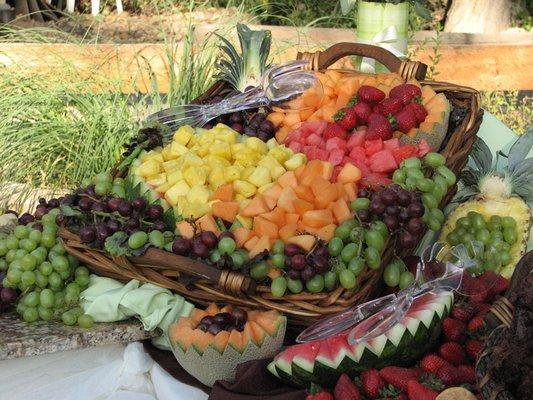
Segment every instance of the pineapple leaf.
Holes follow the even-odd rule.
[[[533,146],[533,126],[530,126],[526,133],[525,133],[518,138],[515,143],[511,146],[508,157],[509,161],[509,170],[512,174],[518,166],[523,162]]]
[[[533,202],[533,158],[529,158],[521,162],[515,169],[512,174],[514,192],[524,199],[527,202]]]
[[[486,174],[490,172],[492,168],[492,164],[493,160],[491,151],[485,142],[481,138],[477,138],[476,142],[474,143],[473,150],[471,156],[479,171],[482,175]]]
[[[468,167],[461,172],[460,177],[461,181],[463,182],[465,186],[472,187],[476,187],[479,181],[483,174],[479,171]]]
[[[461,203],[466,201],[475,196],[478,192],[477,187],[467,186],[457,192],[453,199],[453,203]]]

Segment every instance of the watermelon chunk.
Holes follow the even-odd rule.
[[[329,156],[328,152],[324,149],[318,148],[319,147],[305,146],[308,147],[312,147],[306,151],[306,154],[309,159],[314,160],[312,159],[317,159],[323,161],[327,161]]]
[[[380,172],[389,173],[397,169],[398,165],[395,160],[392,151],[385,149],[373,154],[369,157],[369,161],[370,169],[375,172]]]
[[[366,134],[366,130],[362,130],[360,131],[356,131],[352,134],[350,135],[346,145],[347,148],[350,149],[357,146],[362,146],[365,139]]]
[[[302,151],[303,145],[300,143],[296,141],[293,141],[289,143],[288,146],[294,153],[298,153]]]
[[[378,190],[382,188],[387,186],[392,183],[392,181],[387,174],[376,172],[371,172],[367,173],[363,173],[363,177],[361,180],[362,186],[373,189],[374,190]]]
[[[364,143],[365,152],[367,156],[374,154],[383,149],[383,142],[380,138],[375,140],[366,140]]]
[[[431,148],[427,141],[424,139],[422,139],[418,144],[418,154],[417,152],[418,157],[422,157],[424,156],[431,151]]]
[[[306,144],[318,147],[322,147],[323,139],[318,135],[314,133],[313,133],[306,138]]]
[[[305,136],[303,135],[303,131],[300,129],[296,129],[289,133],[285,139],[284,143],[289,143],[294,141],[302,143],[305,141]]]
[[[346,142],[343,139],[336,137],[332,138],[331,138],[326,141],[326,150],[331,152],[332,150],[339,149],[343,151],[343,153],[347,146]]]
[[[325,129],[327,125],[327,121],[310,121],[303,123],[301,127],[300,128],[302,131],[308,135],[315,134],[319,136],[321,136]]]
[[[355,147],[350,151],[349,156],[356,165],[362,164],[366,164],[367,163],[367,159],[365,151],[366,150],[362,147],[357,146],[359,147]]]
[[[332,149],[329,155],[328,161],[334,166],[340,165],[342,163],[344,156],[344,150],[340,149]]]
[[[392,150],[393,155],[398,165],[400,165],[402,161],[413,156],[417,154],[417,150],[416,146],[408,144]]]
[[[393,138],[383,142],[384,146],[385,149],[392,150],[400,147],[400,142],[398,138]]]

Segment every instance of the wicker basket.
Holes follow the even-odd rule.
[[[218,270],[213,267],[196,262],[189,259],[151,248],[143,256],[134,258],[113,258],[106,253],[89,248],[81,243],[78,237],[70,232],[62,229],[61,234],[64,240],[67,251],[84,262],[98,274],[115,278],[124,281],[135,279],[151,282],[170,289],[197,303],[204,304],[215,301],[219,301],[244,306],[275,309],[286,313],[291,324],[305,326],[314,322],[318,317],[342,311],[346,308],[365,301],[378,294],[381,288],[381,273],[383,268],[392,258],[394,251],[393,246],[387,246],[383,254],[381,268],[368,271],[358,277],[356,288],[349,290],[339,288],[329,293],[314,294],[305,292],[277,298],[271,296],[269,287],[255,285],[251,278],[235,272]],[[373,46],[349,43],[339,43],[322,52],[308,53],[299,53],[297,58],[310,60],[309,67],[314,70],[324,70],[342,57],[356,55],[374,58],[405,79],[415,78],[421,81],[423,85],[429,85],[438,93],[443,92],[454,106],[463,108],[465,117],[454,129],[450,128],[440,152],[447,157],[447,165],[456,175],[464,167],[476,137],[476,133],[481,123],[482,117],[479,94],[474,89],[441,82],[423,81],[427,66],[418,62],[402,61],[386,50]],[[224,83],[218,82],[196,101],[200,103],[226,89]],[[443,205],[447,204],[454,194],[456,188],[452,188],[442,201]],[[396,254],[404,256],[406,249],[396,249]],[[189,279],[182,279],[184,274],[189,275]]]

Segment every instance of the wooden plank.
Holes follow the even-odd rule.
[[[95,45],[3,43],[0,48],[0,65],[57,76],[65,65],[65,60],[83,76],[101,74],[121,82],[121,89],[125,92],[148,92],[154,79],[161,92],[167,92],[170,66],[167,55],[169,50],[179,57],[181,45],[170,49],[163,44],[105,44]],[[517,44],[496,44],[494,35],[453,35],[443,35],[448,43],[440,45],[441,61],[437,67],[438,75],[436,79],[473,87],[479,90],[533,90],[533,74],[529,73],[533,60],[533,36],[525,33],[526,41],[515,38]],[[343,29],[268,27],[273,33],[273,53],[275,61],[292,60],[298,51],[313,51],[325,48],[334,43],[345,41],[355,41],[355,31]],[[430,64],[430,58],[433,54],[433,47],[426,43],[416,54],[414,58]],[[217,27],[209,25],[197,27],[197,41],[202,41],[205,36]],[[421,40],[427,39],[431,34],[426,32],[415,35]],[[476,44],[460,44],[461,41],[472,41]],[[412,50],[418,46],[415,42]]]

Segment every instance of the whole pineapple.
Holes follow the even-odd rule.
[[[458,192],[455,202],[462,202],[449,215],[441,233],[440,240],[445,240],[454,229],[459,218],[465,217],[470,212],[476,212],[483,215],[487,219],[494,215],[503,217],[507,216],[515,219],[518,239],[510,248],[511,261],[499,273],[509,279],[518,261],[525,251],[529,236],[532,216],[529,204],[533,201],[533,158],[526,158],[533,145],[533,127],[523,134],[510,149],[508,155],[498,152],[494,168],[492,153],[484,141],[478,138],[471,155],[476,168],[468,167],[462,172],[460,179],[464,187]],[[501,158],[507,158],[507,167],[497,168]]]

